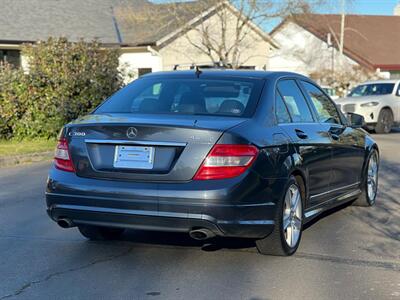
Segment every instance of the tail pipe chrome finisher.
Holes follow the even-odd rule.
[[[196,240],[205,240],[216,236],[215,235],[213,232],[208,229],[204,228],[199,228],[201,229],[195,229],[190,231],[189,233],[190,237]]]

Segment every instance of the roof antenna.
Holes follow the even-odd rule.
[[[198,79],[199,77],[202,72],[197,64],[195,67],[195,73],[197,77]]]

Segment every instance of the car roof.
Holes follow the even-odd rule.
[[[291,72],[270,71],[250,70],[243,70],[221,69],[200,69],[201,73],[200,78],[201,76],[210,77],[228,77],[249,78],[272,79],[277,79],[280,77],[295,77],[305,79],[309,79],[303,75]],[[184,77],[193,78],[197,77],[196,72],[194,69],[190,70],[163,71],[159,72],[149,73],[141,77],[143,78],[160,77]]]
[[[364,82],[358,85],[372,84],[385,83],[398,83],[400,80],[398,79],[385,79],[381,80],[372,80]]]

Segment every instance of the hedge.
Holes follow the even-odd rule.
[[[64,38],[55,39],[51,38],[45,42],[39,42],[35,44],[23,46],[22,54],[28,61],[29,71],[24,73],[22,69],[14,69],[7,65],[0,66],[0,139],[5,138],[45,137],[50,138],[56,136],[63,125],[80,116],[86,114],[121,87],[123,83],[121,73],[119,69],[119,49],[102,49],[97,41],[88,43],[83,41],[73,43]]]

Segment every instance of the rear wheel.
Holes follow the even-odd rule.
[[[366,207],[374,205],[376,200],[378,185],[379,156],[377,150],[373,150],[369,156],[368,163],[366,170],[366,174],[364,176],[364,181],[362,193],[357,200],[353,201],[353,205]]]
[[[79,225],[78,228],[81,234],[85,237],[91,240],[110,240],[119,238],[123,233],[126,229],[119,228],[115,228],[103,227],[88,225]]]
[[[258,251],[262,254],[285,256],[292,255],[297,249],[300,243],[303,217],[303,201],[300,186],[293,175],[287,185],[285,194],[283,199],[279,202],[275,219],[275,226],[274,230],[270,235],[263,239],[257,240],[256,244]]]
[[[381,110],[381,111],[378,118],[378,121],[375,127],[375,132],[381,134],[383,134],[390,133],[393,126],[394,119],[393,116],[392,111],[389,109],[385,108]]]

